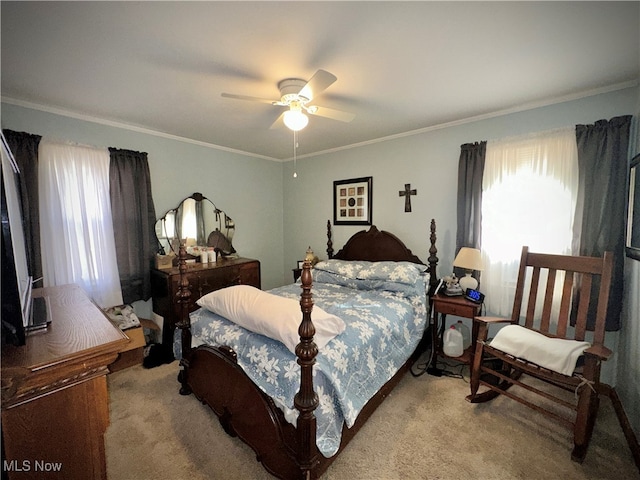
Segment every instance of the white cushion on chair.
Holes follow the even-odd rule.
[[[592,345],[588,342],[549,337],[519,325],[509,325],[502,328],[490,343],[491,347],[556,372],[569,376],[573,374],[578,359],[586,349]]]

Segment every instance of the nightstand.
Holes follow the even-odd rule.
[[[481,305],[468,300],[462,296],[447,296],[442,294],[438,294],[432,297],[433,318],[435,323],[432,329],[432,339],[433,343],[436,347],[436,355],[434,359],[439,355],[466,364],[470,364],[473,357],[473,352],[477,335],[477,328],[473,325],[472,332],[471,345],[463,353],[461,357],[449,357],[444,354],[442,350],[442,342],[445,325],[446,315],[453,315],[473,320],[474,316],[480,315]]]

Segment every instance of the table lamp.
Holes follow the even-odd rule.
[[[478,281],[470,275],[475,271],[482,271],[482,264],[481,253],[479,249],[466,247],[462,247],[458,253],[453,263],[453,266],[458,267],[465,270],[465,276],[459,279],[459,284],[463,291],[463,293],[467,289],[477,289],[478,285]]]

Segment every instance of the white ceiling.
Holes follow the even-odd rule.
[[[293,156],[293,136],[291,130],[269,128],[282,110],[268,104],[222,98],[221,92],[278,99],[277,82],[291,76],[307,80],[320,68],[335,74],[338,80],[312,102],[318,105],[357,114],[350,124],[314,116],[299,136],[298,157],[445,125],[548,104],[636,84],[640,75],[640,2],[324,2],[17,2],[1,1],[1,92],[3,101],[166,134],[275,159],[287,159]]]

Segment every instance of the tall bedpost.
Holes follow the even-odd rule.
[[[316,418],[314,412],[320,402],[313,386],[313,366],[319,350],[313,340],[315,329],[311,319],[311,314],[313,303],[311,290],[312,284],[311,265],[309,261],[305,260],[301,277],[302,291],[300,303],[302,312],[302,321],[299,328],[300,342],[296,347],[297,362],[301,367],[300,391],[295,395],[294,402],[295,407],[299,412],[296,429],[299,441],[298,462],[304,477],[318,464],[316,442]]]
[[[189,312],[189,307],[191,295],[187,273],[186,258],[187,254],[184,239],[180,244],[178,257],[179,261],[179,269],[180,275],[178,283],[178,290],[176,295],[180,313],[180,319],[175,326],[181,330],[181,344],[182,358],[180,362],[182,369],[178,379],[181,383],[180,394],[185,395],[189,395],[192,390],[188,387],[186,372],[189,360],[191,349],[191,336]]]
[[[435,219],[432,219],[430,225],[430,245],[429,252],[430,256],[428,258],[430,278],[430,292],[437,286],[438,281],[436,272],[437,270],[436,268],[439,260],[436,255],[437,251],[436,242],[436,226]]]
[[[329,219],[327,222],[327,247],[326,252],[327,250],[328,259],[332,259],[334,251],[333,247],[332,236],[331,223]]]

